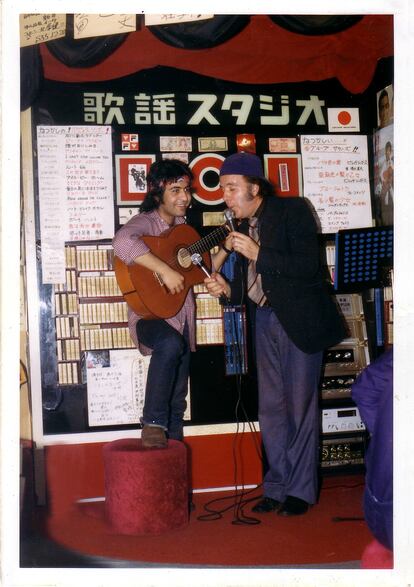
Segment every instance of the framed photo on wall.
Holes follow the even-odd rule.
[[[147,183],[146,179],[150,166],[155,160],[155,155],[147,155],[117,154],[115,158],[117,201],[117,205],[123,205],[140,204],[144,199],[147,192]]]
[[[378,128],[383,128],[392,123],[393,121],[393,107],[394,97],[393,84],[390,84],[377,93],[377,118]]]
[[[303,195],[302,185],[301,156],[297,154],[265,154],[264,158],[265,174],[267,178],[274,186],[277,195],[283,197],[295,197]]]
[[[373,135],[374,167],[374,213],[377,226],[388,226],[393,225],[394,221],[394,142],[393,123],[381,128],[377,129]]]

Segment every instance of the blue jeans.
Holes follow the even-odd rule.
[[[152,353],[148,370],[142,424],[153,424],[163,427],[167,432],[170,439],[183,440],[183,417],[186,407],[186,398],[188,387],[190,352],[186,329],[182,335],[162,319],[152,320],[140,319],[137,324],[137,331],[138,339],[146,346],[152,349]]]

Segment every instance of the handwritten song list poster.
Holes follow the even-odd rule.
[[[150,356],[142,356],[137,349],[109,350],[109,359],[106,364],[101,361],[86,358],[88,410],[88,418],[89,426],[100,426],[138,424],[143,413],[147,377],[150,360]],[[191,412],[189,389],[188,385],[187,406],[184,416],[184,420],[190,420]],[[92,351],[86,354],[93,356],[94,352]]]
[[[65,283],[64,241],[86,241],[112,238],[114,231],[113,186],[111,126],[37,126],[40,228],[42,247],[42,275],[43,283]]]
[[[367,141],[367,136],[355,135],[303,135],[301,139],[301,146],[304,182],[304,195],[312,204],[320,220],[322,233],[334,233],[339,230],[372,226],[372,216],[369,177]]]
[[[88,416],[89,426],[101,426],[139,423],[139,419],[142,414],[144,400],[149,358],[141,356],[137,350],[109,351],[110,360],[108,366],[88,365],[87,372]]]

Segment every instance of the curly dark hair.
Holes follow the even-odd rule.
[[[185,176],[189,178],[190,184],[193,179],[193,174],[188,165],[177,159],[167,159],[155,162],[151,166],[147,175],[148,192],[145,197],[140,207],[140,212],[148,212],[158,208],[162,202],[166,184],[176,181]]]

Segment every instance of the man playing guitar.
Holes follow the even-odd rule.
[[[143,355],[151,355],[147,379],[142,420],[142,443],[145,448],[161,448],[167,446],[167,438],[183,440],[183,417],[186,406],[186,399],[188,384],[190,352],[195,350],[195,305],[192,289],[189,288],[183,304],[175,315],[165,318],[144,319],[129,307],[129,330],[133,340]],[[136,264],[147,269],[157,276],[168,294],[179,294],[185,287],[183,275],[153,253],[141,237],[148,235],[156,237],[168,229],[184,223],[187,209],[191,202],[191,190],[192,172],[186,164],[178,160],[171,159],[156,162],[151,165],[147,178],[148,192],[141,206],[140,213],[135,216],[117,232],[113,240],[115,256],[128,266]]]

